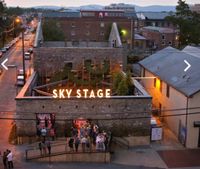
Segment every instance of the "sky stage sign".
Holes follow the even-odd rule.
[[[72,92],[74,97],[75,96],[77,98],[110,98],[111,94],[111,89],[100,89],[96,90],[82,89],[54,89],[53,92],[53,98],[70,98],[72,96]]]

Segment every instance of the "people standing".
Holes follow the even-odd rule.
[[[51,152],[51,143],[52,142],[48,141],[47,141],[46,145],[47,144],[48,153],[50,156]]]
[[[38,144],[40,152],[41,157],[42,155],[42,143],[40,141]]]
[[[43,155],[46,155],[46,146],[45,141],[42,141],[42,145]]]
[[[7,169],[7,153],[5,151],[3,154],[3,161],[4,169]]]
[[[75,139],[75,151],[78,152],[78,148],[80,143],[80,140],[78,136],[76,136]]]
[[[13,155],[11,151],[9,150],[8,149],[9,154],[7,155],[8,165],[8,169],[14,168],[13,167]]]
[[[43,127],[41,130],[41,134],[43,138],[44,143],[45,141],[45,139],[47,132],[46,128]]]
[[[81,138],[82,151],[85,152],[86,148],[87,138],[85,136]]]
[[[71,137],[69,140],[68,144],[70,148],[70,151],[74,151],[73,150],[74,139]]]

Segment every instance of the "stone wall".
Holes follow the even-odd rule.
[[[129,136],[127,135],[148,136],[150,133],[150,123],[151,101],[151,97],[137,96],[122,96],[120,97],[114,96],[110,98],[92,99],[79,99],[75,98],[65,99],[55,99],[48,97],[30,97],[16,98],[17,110],[16,116],[20,119],[28,119],[24,120],[17,121],[18,133],[19,135],[34,136],[36,133],[36,117],[35,113],[56,113],[57,134],[59,131],[61,136],[64,131],[67,123],[71,125],[72,119],[82,118],[89,119],[96,123],[102,128],[106,130],[111,130],[115,136]]]
[[[123,65],[125,69],[127,61],[126,57],[127,57],[126,53],[123,48],[82,48],[70,47],[66,48],[62,47],[58,48],[54,47],[49,48],[47,47],[42,47],[38,48],[34,48],[34,70],[38,72],[40,76],[50,76],[55,72],[61,70],[67,62],[72,62],[73,64],[73,69],[77,69],[83,66],[84,60],[91,59],[94,64],[98,63],[102,63],[106,59],[110,60],[111,67],[113,67],[117,64],[123,64]]]

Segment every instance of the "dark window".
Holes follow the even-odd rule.
[[[163,33],[162,38],[164,41],[165,39],[165,35]]]
[[[156,78],[154,78],[154,87],[156,87]]]
[[[170,87],[167,83],[166,90],[166,95],[169,99],[170,93]]]
[[[143,77],[145,77],[145,69],[143,69]]]

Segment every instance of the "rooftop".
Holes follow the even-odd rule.
[[[175,31],[173,29],[169,28],[162,27],[150,26],[146,26],[148,27],[143,27],[144,31],[146,29],[147,30],[156,32],[165,33],[175,33]]]
[[[146,38],[145,37],[138,34],[134,34],[134,39],[137,40],[146,40]]]
[[[188,97],[189,97],[200,91],[200,71],[199,67],[200,63],[200,53],[195,53],[194,50],[191,54],[189,51],[193,47],[187,47],[182,51],[180,51],[171,47],[168,47],[150,56],[139,62],[142,67],[143,67],[165,82],[173,87]],[[184,60],[186,60],[191,64],[191,68],[186,71],[188,72],[184,72],[184,68],[185,69],[187,65],[185,64]]]

